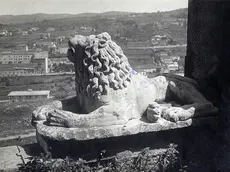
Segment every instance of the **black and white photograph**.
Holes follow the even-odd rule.
[[[230,172],[230,0],[225,0],[64,0],[17,0],[11,1],[1,0],[0,5],[0,172]]]

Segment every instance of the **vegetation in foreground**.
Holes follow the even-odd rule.
[[[19,167],[19,172],[35,172],[39,171],[40,172],[64,172],[62,171],[69,172],[115,172],[150,172],[152,171],[157,172],[161,172],[186,171],[186,166],[182,167],[178,152],[174,144],[170,144],[168,149],[162,153],[156,154],[152,153],[150,149],[146,148],[136,155],[132,154],[133,155],[124,155],[121,157],[116,156],[108,158],[105,158],[102,156],[96,160],[92,161],[86,161],[82,159],[75,160],[70,158],[60,159],[53,159],[48,156],[35,157],[27,163]]]

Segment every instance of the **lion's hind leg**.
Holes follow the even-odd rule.
[[[158,122],[156,121],[160,118],[163,118],[169,121],[175,122],[180,121],[184,121],[189,119],[193,117],[195,113],[195,108],[193,107],[185,107],[187,108],[179,107],[172,107],[171,104],[159,104],[155,102],[151,104],[150,104],[148,108],[147,109],[147,118],[149,122]]]
[[[166,109],[163,111],[161,116],[165,119],[169,121],[175,122],[180,121],[185,121],[189,119],[194,117],[195,112],[195,108],[193,107],[189,107],[191,108],[186,109],[182,107],[173,107]]]
[[[180,81],[170,81],[169,84],[169,93],[168,100],[176,100],[176,104],[177,103],[181,104],[181,106],[177,108],[172,107],[171,112],[170,113],[170,109],[168,109],[164,116],[166,118],[171,118],[171,116],[175,116],[175,112],[176,114],[177,112],[178,120],[186,120],[190,118],[194,118],[210,116],[217,113],[218,109],[210,102],[205,98],[196,86],[186,82]],[[195,109],[194,114],[190,113]],[[190,110],[190,111],[187,110],[191,109]]]
[[[196,118],[210,116],[217,113],[218,111],[218,109],[209,102],[199,102],[188,105],[186,105],[179,107],[173,107],[166,109],[162,112],[162,117],[167,120],[174,122],[181,121],[185,121],[192,118]]]
[[[216,108],[211,102],[205,101],[207,102],[198,102],[188,105],[181,106],[185,109],[191,108],[191,107],[195,108],[195,113],[193,117],[196,118],[210,116],[218,113],[218,108]]]

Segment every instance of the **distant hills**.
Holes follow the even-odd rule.
[[[135,13],[130,12],[114,11],[107,11],[109,12],[99,13],[90,13],[72,14],[50,14],[40,13],[24,15],[0,15],[0,23],[7,24],[11,23],[14,24],[25,23],[34,22],[38,22],[46,20],[51,20],[68,18],[87,17],[101,16],[106,17],[119,16],[123,16],[133,14],[137,14]],[[187,15],[187,8],[182,8],[184,9],[179,9],[171,11],[163,12],[159,12],[162,14],[173,15],[177,16],[178,15],[183,17],[183,15]]]
[[[24,15],[0,15],[0,23],[6,23],[6,24],[10,23],[14,24],[21,23],[35,22],[39,22],[45,20],[50,20],[67,18],[82,17],[89,17],[98,16],[98,15],[106,17],[106,16],[110,17],[108,16],[126,15],[131,13],[127,12],[111,11],[110,11],[109,12],[99,13],[89,13],[71,14],[50,14],[40,13]]]

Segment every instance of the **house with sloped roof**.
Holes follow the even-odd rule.
[[[29,101],[38,100],[49,99],[50,97],[50,91],[48,90],[40,90],[36,91],[31,89],[26,90],[28,91],[11,91],[8,95],[9,100],[12,101]]]

